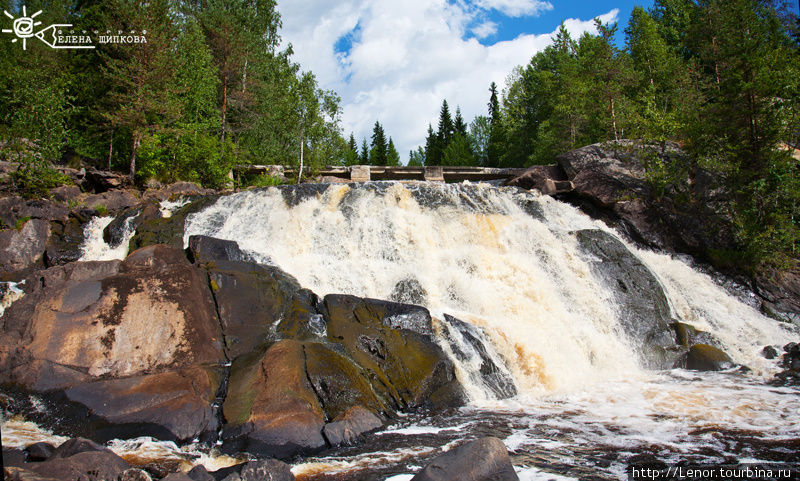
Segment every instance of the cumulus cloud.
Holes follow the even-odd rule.
[[[513,17],[517,17],[533,15],[537,15],[543,11],[552,10],[553,6],[549,2],[537,0],[478,0],[476,3],[479,7],[487,10],[491,9],[496,10],[506,15]]]
[[[497,25],[487,24],[474,9],[463,3],[451,3],[446,0],[352,0],[340,2],[311,0],[302,2],[287,2],[277,5],[283,20],[283,41],[293,45],[296,61],[316,74],[321,86],[338,92],[342,98],[344,134],[354,133],[359,144],[362,138],[369,138],[375,121],[379,120],[393,139],[403,160],[408,152],[424,142],[428,124],[436,124],[442,99],[447,99],[454,111],[458,104],[467,122],[477,115],[485,115],[489,95],[488,88],[492,81],[503,87],[506,77],[515,66],[527,63],[533,55],[551,43],[555,31],[542,34],[527,34],[491,45],[483,45],[476,39],[488,36]],[[494,8],[510,15],[514,12],[532,12],[540,10],[545,3],[537,0],[478,0],[481,8]],[[596,31],[592,20],[569,19],[564,23],[576,38],[583,33]],[[614,10],[600,17],[604,22],[615,21],[619,11]]]

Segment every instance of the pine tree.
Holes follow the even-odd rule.
[[[349,166],[358,164],[359,160],[358,151],[358,146],[355,139],[353,134],[351,133],[345,154],[344,164]]]
[[[465,123],[461,113],[460,106],[457,106],[456,115],[454,123],[454,130],[456,134],[460,134],[466,138],[467,136],[467,126]]]
[[[429,123],[426,140],[425,151],[425,165],[429,165],[433,166],[437,165],[441,165],[443,152],[442,142],[439,135],[433,131],[432,127]]]
[[[388,157],[388,145],[384,130],[380,123],[377,120],[373,129],[372,140],[369,156],[370,164],[375,165],[383,166],[387,165]]]
[[[359,160],[360,165],[370,165],[369,150],[368,144],[366,139],[363,139],[362,144],[361,150],[361,154]]]
[[[503,134],[500,107],[498,99],[496,83],[492,82],[490,89],[490,99],[488,104],[490,129],[486,165],[488,167],[498,167],[503,148]]]
[[[385,165],[392,166],[400,166],[400,158],[392,139],[390,136],[387,151],[387,164]]]
[[[446,148],[452,139],[454,134],[454,125],[449,111],[449,107],[446,100],[444,100],[440,111],[439,124],[437,134],[439,138],[442,149]]]

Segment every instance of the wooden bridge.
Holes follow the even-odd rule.
[[[354,182],[362,182],[384,180],[413,180],[442,182],[509,180],[523,173],[528,169],[521,168],[494,168],[459,166],[431,166],[423,167],[355,165],[353,166],[331,166],[318,170],[304,169],[303,174],[306,178],[310,175],[337,178]],[[277,165],[252,165],[240,167],[237,172],[247,174],[265,174],[292,178],[297,176],[298,172],[297,167],[288,167]]]

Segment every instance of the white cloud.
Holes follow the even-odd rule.
[[[497,33],[498,29],[498,25],[494,22],[490,21],[486,21],[476,26],[471,29],[472,33],[479,39],[484,39]]]
[[[520,35],[515,39],[484,46],[475,38],[465,39],[468,32],[482,39],[478,32],[490,32],[491,25],[482,26],[479,14],[462,4],[452,4],[445,0],[352,0],[341,2],[312,0],[279,4],[278,8],[282,15],[284,42],[293,43],[296,60],[305,68],[314,72],[323,88],[336,90],[342,98],[344,134],[354,133],[360,146],[362,137],[369,139],[374,122],[378,119],[393,138],[403,160],[409,151],[424,143],[428,123],[436,124],[442,100],[447,99],[453,110],[459,105],[468,123],[475,115],[486,115],[490,83],[494,81],[501,87],[514,67],[528,62],[533,55],[550,44],[554,33]],[[509,12],[545,3],[535,0],[480,0],[482,4]],[[576,38],[584,32],[595,30],[592,20],[569,19],[564,23]],[[359,29],[348,53],[337,55],[333,48],[337,40],[353,31],[358,25]],[[605,22],[616,20],[619,11],[614,10],[600,17]]]
[[[552,10],[553,6],[549,2],[537,0],[479,0],[475,3],[480,7],[487,10],[492,9],[496,10],[506,15],[513,17],[517,17],[533,15],[537,15],[543,11]]]

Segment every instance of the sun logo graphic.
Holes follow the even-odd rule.
[[[34,31],[35,27],[41,25],[41,22],[35,21],[35,18],[42,13],[41,9],[29,17],[27,15],[27,10],[26,6],[22,7],[22,17],[16,18],[7,11],[4,10],[4,14],[8,17],[13,20],[13,29],[3,29],[2,33],[13,33],[19,38],[15,38],[11,41],[15,43],[20,39],[22,39],[23,50],[26,50],[27,43],[27,39],[35,36],[37,34]]]
[[[50,47],[54,49],[93,49],[96,47],[92,43],[92,39],[86,35],[75,35],[68,31],[72,26],[71,24],[52,24],[38,31],[35,30],[43,23],[35,19],[43,12],[40,10],[28,17],[27,6],[22,6],[22,16],[16,17],[7,11],[3,11],[5,16],[13,20],[12,29],[3,29],[1,33],[12,33],[17,37],[11,40],[14,44],[21,38],[23,50],[27,50],[27,40],[30,38],[37,38]]]

